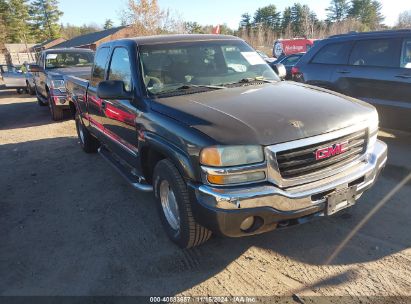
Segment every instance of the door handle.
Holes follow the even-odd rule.
[[[338,70],[337,73],[344,74],[352,73],[348,70]]]
[[[406,78],[411,78],[411,74],[401,74],[394,76],[397,78],[403,78],[408,79]]]

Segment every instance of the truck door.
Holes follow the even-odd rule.
[[[102,99],[97,97],[97,87],[100,82],[106,79],[105,73],[109,55],[110,51],[110,47],[105,47],[98,49],[95,58],[94,65],[87,93],[87,109],[81,109],[84,113],[88,113],[88,117],[84,118],[89,121],[90,125],[99,132],[96,133],[99,138],[104,140],[104,128],[102,122],[102,111],[101,107],[102,103]]]
[[[138,157],[138,142],[136,130],[136,125],[137,109],[130,100],[102,100],[102,121],[106,134],[106,142],[112,152],[118,155],[131,165],[135,164]],[[131,92],[133,91],[133,82],[130,61],[130,57],[127,49],[123,47],[116,47],[112,53],[107,76],[107,80],[119,80],[123,81],[125,90]]]

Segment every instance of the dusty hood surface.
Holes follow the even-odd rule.
[[[155,100],[152,104],[152,109],[188,125],[200,131],[214,139],[221,144],[254,144],[269,145],[317,135],[325,133],[355,124],[368,118],[376,110],[370,105],[342,95],[318,88],[290,82],[280,82],[272,84],[254,85],[235,88],[230,88],[200,93],[161,98]]]

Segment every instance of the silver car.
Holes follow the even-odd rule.
[[[4,83],[4,86],[9,89],[16,89],[19,94],[23,93],[26,89],[26,77],[25,75],[22,71],[20,66],[15,66],[1,65],[0,68],[1,76]]]

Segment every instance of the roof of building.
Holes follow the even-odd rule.
[[[92,44],[108,36],[112,35],[126,27],[127,26],[122,26],[113,28],[101,31],[87,34],[75,37],[74,38],[54,46],[51,48],[66,48],[83,46]]]
[[[21,53],[30,52],[30,48],[34,46],[34,44],[26,44],[22,43],[20,44],[5,44],[5,48],[6,48],[8,52],[13,53]]]

